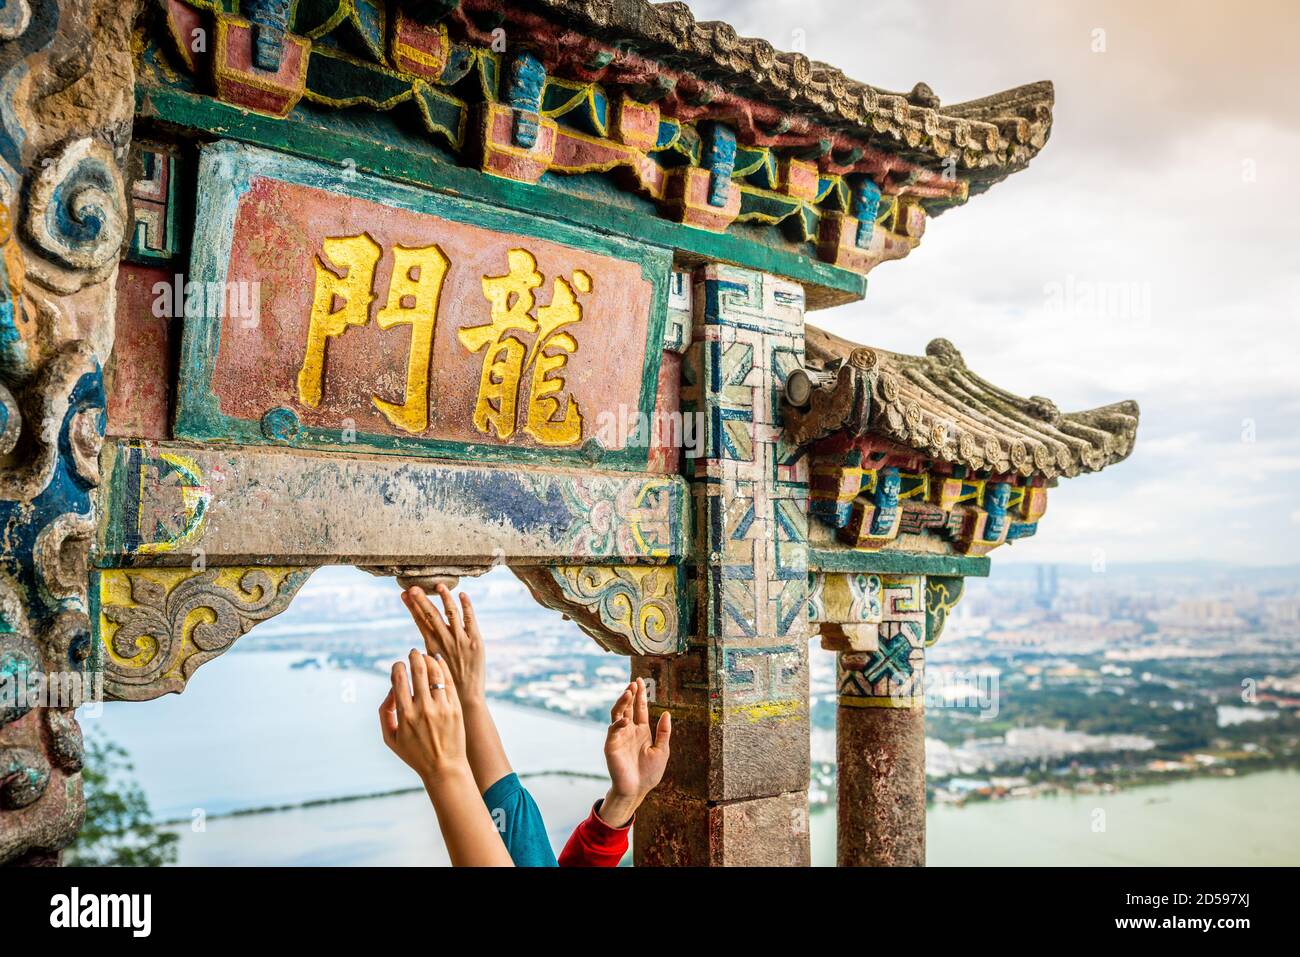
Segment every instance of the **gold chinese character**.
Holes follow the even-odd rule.
[[[593,288],[588,273],[575,269],[571,284],[563,278],[554,279],[552,300],[548,306],[538,308],[539,332],[530,358],[535,357],[530,399],[525,430],[536,438],[541,444],[553,446],[575,444],[580,440],[582,419],[576,400],[570,398],[563,418],[556,422],[554,418],[559,408],[559,400],[554,396],[565,387],[564,379],[558,375],[550,378],[549,373],[562,371],[569,356],[577,352],[577,342],[569,332],[557,332],[561,327],[582,320],[582,308],[574,296],[574,287],[584,294]]]
[[[449,264],[439,247],[432,245],[424,247],[393,247],[394,264],[385,307],[375,317],[382,330],[406,323],[411,329],[404,400],[400,405],[372,396],[375,406],[395,427],[417,434],[428,428],[428,380],[432,346],[440,295]],[[383,250],[367,233],[355,236],[325,238],[322,242],[323,256],[315,258],[315,283],[305,355],[297,379],[299,401],[313,409],[321,403],[326,343],[352,327],[368,324],[370,306],[376,297],[372,289],[376,265]],[[334,270],[345,271],[341,277]]]
[[[419,433],[428,427],[428,396],[430,359],[440,294],[449,263],[446,257],[436,245],[414,248],[394,246],[394,263],[387,303],[376,315],[378,325],[385,330],[400,324],[410,324],[411,330],[404,404],[391,403],[374,396],[372,400],[383,415],[394,425],[408,432]]]
[[[485,351],[477,398],[472,420],[478,431],[507,439],[515,432],[520,384],[529,363],[533,368],[524,430],[544,445],[572,445],[580,440],[582,419],[576,400],[570,397],[562,418],[555,420],[561,406],[557,395],[566,385],[560,373],[578,346],[571,333],[558,331],[564,326],[581,321],[583,311],[574,294],[574,288],[585,294],[593,288],[590,276],[581,270],[574,271],[572,283],[560,277],[554,280],[550,305],[539,307],[533,318],[534,290],[544,282],[533,255],[521,248],[508,251],[508,273],[503,276],[487,276],[482,279],[483,292],[490,304],[491,322],[461,329],[457,337],[470,352]],[[530,350],[521,334],[536,336]]]
[[[490,304],[491,322],[461,329],[458,334],[459,341],[472,352],[478,352],[486,347],[476,404],[472,418],[474,426],[486,435],[493,429],[501,439],[508,439],[515,431],[517,395],[527,349],[523,341],[508,332],[535,333],[538,323],[530,314],[535,301],[532,291],[540,285],[543,278],[536,268],[535,258],[525,250],[513,249],[508,252],[508,273],[504,276],[482,278],[482,289]]]
[[[314,259],[315,283],[305,355],[297,379],[299,399],[306,407],[317,408],[321,400],[326,341],[341,334],[350,326],[363,326],[368,322],[370,305],[374,298],[371,288],[375,266],[381,254],[381,247],[365,233],[356,236],[325,238],[322,243],[324,256],[329,260],[328,264],[319,256]],[[342,277],[330,269],[329,265],[347,271]],[[343,300],[339,308],[335,308],[335,298]]]

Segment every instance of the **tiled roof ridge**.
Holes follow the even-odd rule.
[[[1049,81],[1035,82],[975,100],[944,107],[927,85],[919,82],[909,94],[895,93],[852,79],[836,68],[796,52],[779,51],[766,39],[741,36],[725,21],[698,21],[687,4],[680,2],[652,3],[647,0],[527,0],[536,9],[571,20],[594,32],[639,44],[642,51],[671,63],[686,63],[735,88],[840,131],[892,138],[904,158],[933,167],[955,152],[959,167],[972,172],[972,192],[978,192],[1026,165],[1047,141],[1052,123],[1053,87]]]
[[[858,352],[853,364],[865,370],[871,383],[872,406],[870,420],[872,430],[943,461],[998,473],[1015,472],[1027,477],[1038,473],[1049,479],[1100,470],[1127,457],[1134,447],[1139,416],[1137,402],[1124,401],[1089,410],[1062,414],[1051,400],[1040,396],[1022,397],[1001,389],[969,370],[957,349],[946,339],[931,340],[924,356],[907,355],[858,345],[811,325],[806,325],[806,349],[810,365],[833,365]]]

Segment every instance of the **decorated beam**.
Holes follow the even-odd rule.
[[[213,450],[184,445],[135,441],[106,445],[96,572],[92,577],[93,640],[104,648],[105,692],[114,699],[143,700],[181,691],[199,666],[221,654],[254,625],[284,610],[313,569],[320,564],[345,563],[426,585],[509,563],[542,602],[567,613],[607,650],[623,654],[670,654],[682,650],[690,620],[683,562],[688,556],[688,495],[678,476],[472,466],[380,455],[336,457],[251,448]]]
[[[212,566],[274,564],[313,566],[324,564],[490,566],[494,564],[657,564],[681,562],[688,554],[687,490],[679,476],[467,465],[379,455],[335,456],[251,447],[210,449],[172,443],[112,442],[105,445],[98,556],[104,566],[190,565],[199,554]]]

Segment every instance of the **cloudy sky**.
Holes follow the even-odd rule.
[[[1040,537],[998,552],[999,561],[1119,562],[1200,558],[1255,564],[1296,563],[1300,527],[1300,192],[1294,179],[1300,159],[1300,6],[1287,2],[1089,2],[1050,4],[1034,0],[690,0],[697,19],[725,19],[745,35],[762,35],[780,49],[799,49],[873,85],[901,91],[925,80],[945,103],[955,103],[1044,78],[1056,83],[1052,139],[1028,169],[930,223],[922,245],[906,259],[875,270],[864,302],[813,315],[812,321],[863,343],[915,354],[937,335],[953,340],[975,372],[1021,395],[1046,394],[1067,412],[1133,397],[1143,409],[1137,449],[1128,460],[1100,474],[1066,480],[1053,492]],[[1106,293],[1107,306],[1094,309],[1089,293]]]

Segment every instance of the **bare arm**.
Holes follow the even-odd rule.
[[[480,794],[513,771],[486,702],[484,645],[470,599],[463,591],[459,594],[459,610],[446,586],[439,585],[437,590],[446,618],[418,586],[403,592],[403,600],[424,637],[427,652],[445,664],[459,691],[464,718],[468,761]]]
[[[421,777],[434,808],[453,866],[513,866],[513,862],[477,789],[466,757],[464,723],[454,681],[438,661],[413,649],[410,653],[410,684],[405,665],[399,661],[392,666],[392,687],[378,710],[384,742]]]

